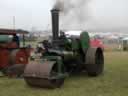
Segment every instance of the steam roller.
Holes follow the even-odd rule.
[[[31,86],[39,87],[52,88],[57,88],[61,87],[64,83],[65,78],[69,75],[72,74],[79,72],[85,72],[90,76],[96,76],[100,75],[103,71],[104,67],[104,59],[103,50],[100,48],[94,48],[90,47],[90,38],[88,32],[85,31],[81,32],[79,36],[69,36],[67,37],[64,32],[60,32],[59,29],[59,11],[58,9],[54,9],[51,11],[52,15],[52,34],[53,32],[52,40],[44,40],[42,44],[43,44],[44,49],[40,62],[34,62],[30,64],[27,65],[24,71],[24,79],[27,84]]]

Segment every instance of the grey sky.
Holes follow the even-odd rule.
[[[96,30],[96,28],[101,29],[99,28],[103,29],[101,28],[110,29],[124,29],[128,28],[128,0],[93,0],[92,5],[91,5],[93,9],[92,10],[92,15],[93,15],[92,19],[90,19],[89,23],[91,24],[89,25],[90,24],[87,25],[91,28],[92,25]]]
[[[0,0],[0,27],[3,28],[13,28],[13,26],[12,19],[14,15],[16,19],[16,28],[21,28],[30,30],[33,27],[37,28],[42,30],[47,28],[47,26],[50,22],[50,12],[49,12],[53,5],[53,1],[55,0]],[[96,29],[102,30],[103,29],[124,29],[128,28],[128,0],[92,0],[89,4],[90,18],[87,22],[86,28],[91,30]]]
[[[1,27],[13,28],[13,20],[12,20],[14,15],[15,17],[16,25],[16,29],[17,28],[32,29],[30,28],[34,27],[41,29],[44,29],[49,22],[50,20],[49,16],[50,14],[49,10],[50,10],[52,6],[51,6],[52,4],[50,0],[0,0],[0,22],[1,20],[0,24],[0,28]]]

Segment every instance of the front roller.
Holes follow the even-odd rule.
[[[65,77],[64,74],[63,66],[62,65],[61,69],[63,73],[58,73],[57,66],[56,62],[52,61],[46,61],[42,64],[28,64],[25,69],[24,74],[24,79],[28,85],[37,87],[52,88],[58,88],[62,86],[64,82]]]
[[[104,66],[104,57],[103,52],[101,48],[88,48],[87,52],[86,53],[86,58],[85,56],[86,60],[86,66],[85,64],[86,70],[89,76],[95,76],[99,75],[103,72]]]

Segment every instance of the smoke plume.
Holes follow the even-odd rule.
[[[85,30],[86,28],[86,23],[88,19],[89,19],[91,15],[90,16],[89,2],[92,0],[55,0],[55,4],[53,8],[61,10],[60,11],[60,28],[63,29],[72,29],[81,30],[79,29]]]

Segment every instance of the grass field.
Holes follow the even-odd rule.
[[[49,90],[51,89],[40,89],[32,88],[26,85],[23,79],[11,79],[3,77],[0,78],[0,96],[128,96],[128,53],[124,52],[109,52],[105,53],[105,69],[104,74],[96,78],[91,78],[86,75],[77,76],[73,76],[69,78],[67,78],[63,87],[59,89]]]

